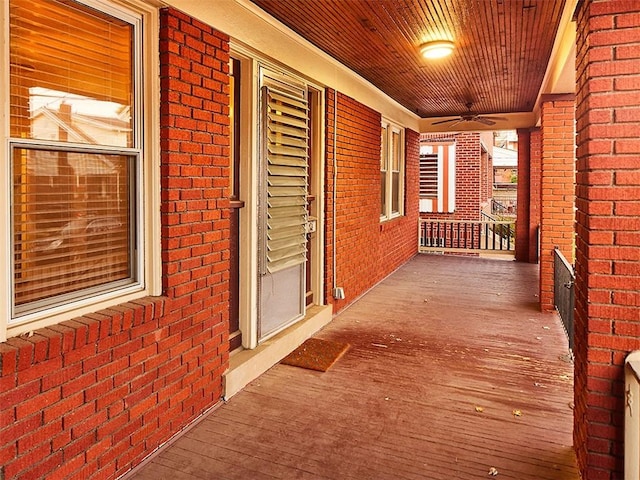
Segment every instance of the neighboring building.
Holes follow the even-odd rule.
[[[502,215],[515,215],[517,210],[517,150],[513,150],[509,148],[505,148],[494,146],[493,151],[493,195],[494,205],[492,209],[494,213]]]
[[[490,203],[493,189],[492,152],[492,132],[456,132],[449,134],[422,134],[420,146],[420,218],[481,221],[481,213]]]

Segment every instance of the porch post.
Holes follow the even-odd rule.
[[[554,262],[553,253],[554,247],[558,247],[569,262],[573,263],[574,237],[575,163],[575,103],[573,94],[564,94],[560,95],[546,95],[542,99],[541,131],[542,145],[540,222],[540,304],[543,311],[554,310]]]
[[[576,65],[577,77],[577,181],[575,351],[575,384],[574,441],[579,467],[584,479],[621,479],[624,465],[623,419],[626,406],[624,386],[624,359],[630,351],[640,348],[640,138],[640,47],[640,3],[636,0],[592,0],[579,3],[576,13],[577,29]]]
[[[530,261],[529,254],[530,234],[529,230],[530,224],[530,203],[531,199],[530,184],[530,131],[527,129],[517,129],[518,141],[518,155],[517,164],[518,172],[517,195],[517,210],[516,231],[515,254],[516,261],[526,262]]]
[[[518,129],[518,179],[517,202],[517,226],[515,250],[516,260],[524,262],[538,263],[538,226],[540,222],[540,134],[540,129],[536,127],[528,129]]]

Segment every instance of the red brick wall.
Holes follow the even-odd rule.
[[[540,233],[540,302],[542,310],[549,311],[554,310],[554,247],[558,247],[569,263],[573,263],[574,238],[575,154],[575,133],[574,129],[575,113],[575,103],[573,95],[543,97],[541,119],[542,143]]]
[[[540,215],[541,211],[541,184],[542,144],[541,131],[539,128],[533,128],[530,134],[530,169],[529,186],[530,190],[529,231],[529,257],[531,262],[538,262],[539,258],[539,233],[538,229],[541,219]]]
[[[611,1],[594,0],[581,3],[577,13],[577,227],[575,337],[575,383],[574,442],[580,469],[585,480],[609,480],[623,478],[623,417],[625,409],[623,374],[623,362],[629,352],[640,347],[640,208],[640,106],[640,2],[629,0]]]
[[[118,478],[221,398],[223,372],[227,366],[228,226],[226,197],[228,124],[227,73],[228,38],[174,10],[161,11],[162,132],[162,231],[163,281],[166,297],[142,299],[35,331],[32,336],[12,338],[0,345],[0,479],[69,479]]]
[[[379,255],[377,262],[380,270],[379,279],[383,278],[399,267],[417,252],[418,240],[418,232],[417,227],[419,203],[419,141],[420,135],[416,132],[406,129],[405,134],[405,216],[391,221],[380,224]]]
[[[334,186],[333,154],[334,150],[334,90],[327,90],[326,163],[326,283],[326,297],[328,302],[334,304],[334,311],[338,311],[355,300],[417,252],[419,134],[405,130],[405,180],[405,216],[380,223],[380,176],[381,114],[338,92],[337,97],[336,152],[337,180]],[[337,188],[336,211],[336,244],[333,246],[333,189]],[[344,288],[345,300],[333,300],[332,289],[335,285]],[[333,257],[335,251],[337,283],[333,286]]]

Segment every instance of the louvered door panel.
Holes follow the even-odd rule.
[[[302,95],[298,97],[289,92],[280,92],[269,86],[265,86],[263,91],[266,104],[266,189],[266,238],[265,261],[267,272],[273,273],[292,266],[303,264],[306,260],[306,233],[307,213],[306,206],[307,184],[308,128],[308,110],[306,98]]]

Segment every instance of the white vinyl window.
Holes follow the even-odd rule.
[[[404,130],[398,126],[388,121],[383,119],[381,130],[381,165],[380,169],[381,187],[381,206],[380,217],[382,221],[391,219],[400,216],[404,214]]]
[[[144,285],[144,201],[146,197],[142,184],[144,159],[142,80],[142,15],[105,2],[58,0],[9,0],[9,67],[7,163],[4,167],[10,178],[4,202],[8,223],[10,284],[9,325],[36,315],[109,293],[140,291]]]

